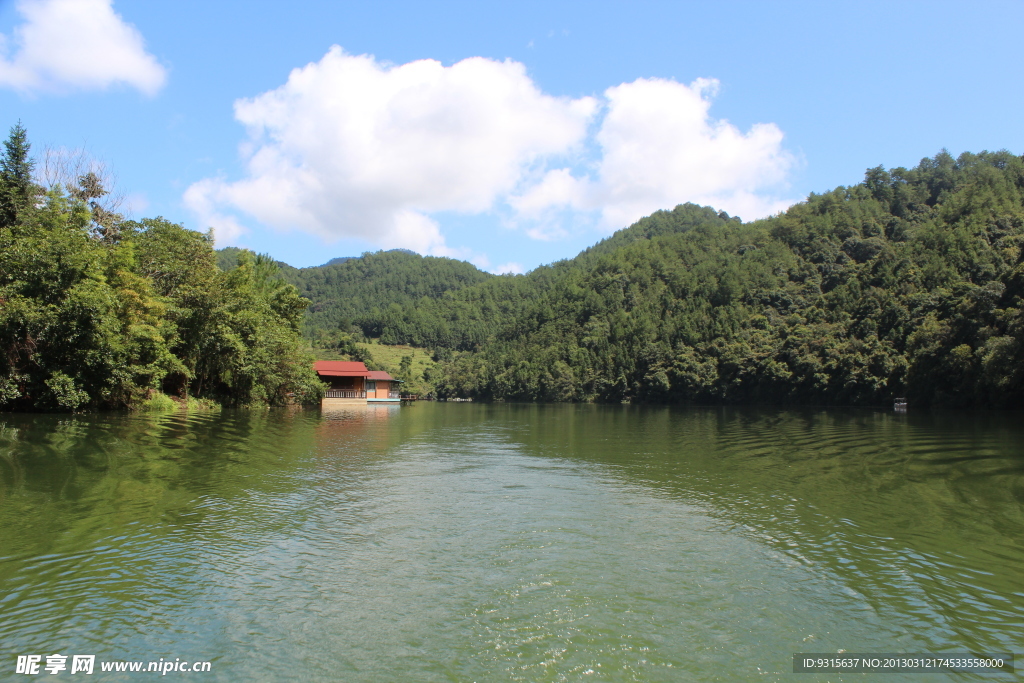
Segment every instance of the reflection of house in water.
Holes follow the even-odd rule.
[[[403,410],[400,403],[330,404],[326,403],[321,409],[316,431],[317,443],[315,451],[319,456],[343,460],[353,466],[375,460],[387,453],[389,449],[404,438],[404,430],[395,427]]]
[[[314,368],[321,380],[329,384],[322,402],[323,407],[347,405],[362,405],[380,403],[392,403],[396,404],[400,403],[399,381],[391,377],[386,371],[368,371],[364,363],[347,361],[315,361]]]

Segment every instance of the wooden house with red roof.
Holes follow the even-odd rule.
[[[399,385],[400,381],[393,378],[385,371],[369,371],[364,363],[351,361],[315,361],[314,368],[320,379],[329,385],[322,402],[323,406],[335,405],[400,402]]]

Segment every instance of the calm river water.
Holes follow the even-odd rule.
[[[795,652],[1024,652],[1024,420],[1016,414],[612,407],[420,403],[322,414],[319,410],[228,411],[221,414],[58,416],[0,415],[0,679],[15,678],[17,654],[96,654],[96,681],[129,678],[99,671],[102,660],[210,661],[210,673],[169,673],[167,679],[301,681],[667,681],[864,680],[864,675],[791,674]],[[1012,676],[935,675],[877,676],[877,680],[1017,680]]]

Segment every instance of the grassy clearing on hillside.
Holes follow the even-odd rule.
[[[435,365],[432,359],[432,354],[428,349],[414,347],[406,345],[387,345],[381,344],[372,339],[370,343],[356,343],[359,347],[369,352],[377,365],[394,377],[406,380],[402,388],[402,393],[418,394],[425,394],[432,390],[433,386],[426,378]],[[408,370],[403,371],[402,362],[407,358]]]
[[[356,342],[356,346],[370,355],[373,360],[367,362],[368,367],[386,371],[395,378],[405,380],[401,392],[410,394],[425,395],[433,389],[433,383],[427,379],[436,364],[432,359],[432,352],[428,349],[404,345],[384,345],[372,339],[369,343]],[[353,360],[350,356],[333,349],[314,349],[317,360]],[[406,357],[408,369],[403,371],[403,361]]]

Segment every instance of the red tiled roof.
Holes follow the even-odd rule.
[[[346,361],[315,361],[314,368],[318,375],[325,376],[356,377],[368,377],[369,373],[364,363],[360,362]]]
[[[318,375],[322,376],[345,377],[363,377],[370,380],[399,382],[385,371],[369,371],[363,362],[343,361],[315,361],[314,368]]]

